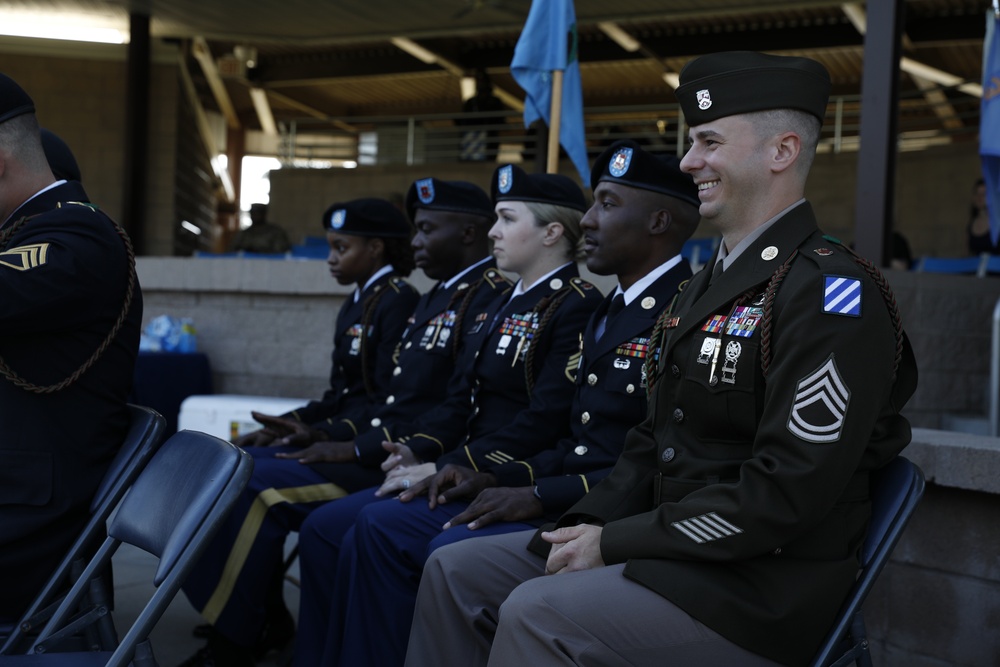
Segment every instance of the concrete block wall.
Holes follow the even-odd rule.
[[[991,352],[992,314],[1000,295],[1000,279],[887,271],[887,276],[894,290],[906,331],[913,346],[918,365],[919,375],[918,388],[904,411],[916,427],[941,428],[950,416],[988,417],[988,406]]]

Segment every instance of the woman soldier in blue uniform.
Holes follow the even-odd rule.
[[[348,296],[338,315],[329,388],[321,401],[314,401],[275,423],[314,424],[343,412],[374,411],[384,403],[394,367],[393,352],[420,295],[404,278],[415,267],[409,240],[413,229],[404,214],[386,200],[359,199],[330,206],[322,217],[330,249],[327,261],[331,275],[341,284],[357,284],[353,295]],[[316,505],[368,486],[372,481],[348,475],[342,479],[321,474],[309,466],[292,465],[274,456],[287,447],[248,447],[255,460],[254,473],[240,500],[184,585],[185,595],[212,626],[209,645],[183,664],[188,665],[215,664],[252,664],[251,649],[265,624],[284,620],[265,618],[271,574],[280,570],[284,539]]]
[[[521,277],[512,290],[499,298],[470,326],[466,346],[472,356],[464,377],[454,377],[448,401],[407,440],[403,480],[415,481],[431,474],[450,461],[483,468],[492,462],[523,459],[549,447],[569,432],[581,337],[589,317],[602,301],[600,291],[578,276],[576,261],[582,235],[579,223],[587,206],[580,188],[562,175],[528,174],[512,164],[495,170],[492,188],[498,219],[491,231],[498,268]],[[330,542],[342,539],[362,507],[387,495],[370,488],[318,509],[300,531],[300,570],[303,576],[301,608],[330,610],[334,619],[312,619],[301,625],[296,644],[296,665],[337,664],[338,655],[322,655],[329,635],[321,630],[328,627],[339,636],[341,601],[350,572],[349,565],[334,572],[329,560]],[[385,489],[398,483],[398,476],[386,482]],[[344,543],[344,555],[350,551],[350,543]],[[327,603],[315,603],[316,595]]]
[[[353,295],[345,299],[337,318],[329,386],[321,399],[280,417],[253,413],[265,428],[243,436],[235,442],[244,448],[271,445],[278,438],[293,432],[299,433],[296,445],[326,439],[323,433],[309,426],[317,422],[331,423],[338,414],[351,413],[366,419],[384,402],[393,367],[393,351],[420,296],[403,278],[413,272],[414,262],[410,239],[413,229],[406,217],[394,206],[385,200],[370,198],[330,205],[322,219],[331,251],[327,259],[331,275],[341,285],[357,284]]]

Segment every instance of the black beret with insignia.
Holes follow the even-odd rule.
[[[413,228],[404,214],[395,206],[386,200],[374,198],[362,198],[344,202],[339,202],[330,206],[323,214],[322,223],[326,231],[358,236],[396,238],[410,238]]]
[[[69,147],[58,135],[47,129],[41,128],[40,133],[42,146],[48,163],[56,179],[71,181],[82,181],[81,173],[75,157]]]
[[[658,155],[647,152],[636,141],[624,140],[615,143],[603,152],[595,161],[591,174],[591,188],[595,190],[600,182],[605,181],[669,195],[700,207],[697,188],[691,176],[681,171],[679,166],[680,161],[676,156],[666,154]]]
[[[32,99],[14,80],[0,72],[0,123],[27,113],[34,113],[35,109]]]
[[[736,51],[705,55],[688,62],[680,72],[680,84],[675,92],[688,124],[695,126],[727,116],[774,109],[794,109],[806,112],[823,121],[828,101],[831,85],[829,73],[823,65],[809,58],[782,56],[746,51]]]
[[[492,221],[495,217],[493,203],[485,192],[475,184],[463,181],[445,181],[434,178],[417,179],[410,187],[406,195],[405,206],[408,215],[412,221],[418,209],[465,213],[480,216]]]
[[[545,203],[572,208],[585,212],[588,208],[586,200],[579,186],[570,178],[557,174],[530,174],[515,165],[508,164],[497,168],[492,178],[491,193],[494,202],[505,201],[516,201]]]

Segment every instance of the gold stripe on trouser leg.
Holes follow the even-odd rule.
[[[348,494],[340,487],[331,483],[313,485],[280,489],[265,489],[255,498],[238,534],[223,570],[219,583],[201,613],[209,623],[215,624],[227,603],[269,508],[279,503],[302,503],[335,500]]]

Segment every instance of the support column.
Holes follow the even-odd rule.
[[[862,78],[862,100],[856,193],[855,226],[856,251],[880,266],[888,266],[892,247],[891,235],[895,222],[895,183],[897,155],[899,67],[904,5],[900,0],[887,0],[883,2],[868,3],[868,27],[864,41],[864,64]]]
[[[127,53],[126,99],[123,185],[122,225],[130,235],[137,255],[145,252],[145,225],[148,194],[149,108],[151,69],[151,47],[149,27],[150,16],[132,13],[130,17],[130,40]]]

